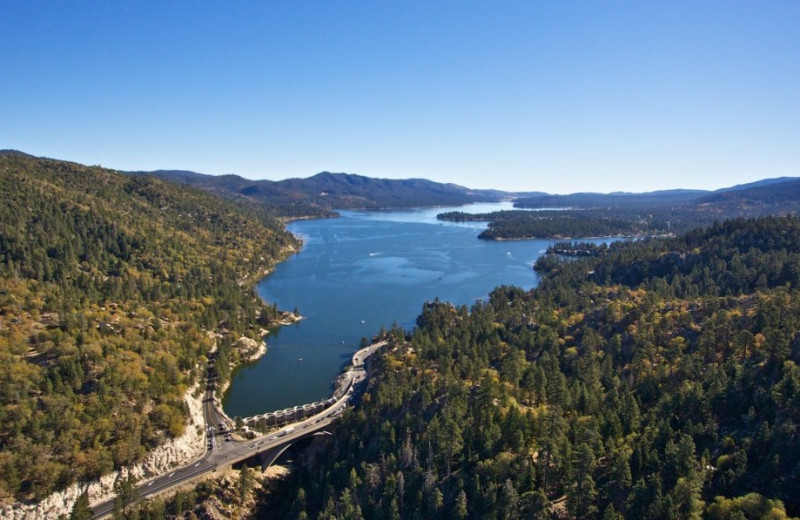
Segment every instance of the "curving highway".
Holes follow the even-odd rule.
[[[209,384],[204,398],[203,411],[208,442],[206,452],[195,461],[138,485],[137,489],[140,498],[146,498],[220,468],[229,466],[275,449],[281,449],[299,439],[321,431],[338,418],[353,394],[354,386],[366,377],[364,366],[365,359],[387,343],[383,340],[358,351],[353,355],[351,368],[348,372],[346,391],[332,405],[321,412],[301,421],[284,426],[280,431],[243,442],[231,440],[229,434],[232,426],[228,418],[217,409],[214,399],[214,387]],[[99,519],[111,514],[114,502],[113,498],[93,506],[94,518]]]

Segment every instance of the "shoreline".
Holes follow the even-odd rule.
[[[613,235],[600,236],[580,237],[561,236],[541,237],[486,237],[478,236],[478,239],[483,240],[500,242],[509,241],[543,240],[566,241],[608,240],[611,239],[631,239],[654,238],[667,238],[674,237],[674,234],[656,233],[658,234],[641,234],[633,235],[629,234]]]

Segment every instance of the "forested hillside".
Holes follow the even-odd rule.
[[[487,302],[457,309],[441,301],[426,305],[413,333],[391,332],[395,349],[374,360],[373,376],[360,405],[347,413],[324,450],[308,451],[301,457],[293,479],[275,487],[265,501],[271,514],[280,509],[283,518],[486,519],[549,518],[781,518],[800,515],[800,296],[800,221],[791,217],[731,221],[676,238],[622,243],[600,255],[552,264],[540,287],[528,293],[512,287],[498,287]]]
[[[0,159],[0,421],[0,498],[37,499],[76,481],[93,478],[140,459],[147,450],[183,432],[186,412],[183,395],[199,377],[204,356],[218,339],[220,351],[217,363],[223,376],[240,353],[230,346],[241,337],[259,338],[259,328],[275,316],[275,308],[265,308],[251,291],[252,280],[298,245],[279,223],[261,209],[232,204],[203,192],[151,178],[125,176],[111,170],[14,154],[1,154]]]

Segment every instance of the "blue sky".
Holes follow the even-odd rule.
[[[776,176],[800,176],[800,1],[630,2],[488,1],[153,2],[0,0],[0,148],[15,148],[34,154],[127,170],[186,169],[212,174],[235,173],[255,180],[306,177],[327,169],[384,178],[421,177],[473,187],[565,193],[580,191],[640,191],[683,187],[709,189]]]

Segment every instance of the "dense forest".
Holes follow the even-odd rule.
[[[217,364],[223,378],[241,353],[233,346],[242,336],[260,340],[259,331],[278,314],[274,307],[265,307],[250,289],[254,279],[298,246],[277,220],[258,207],[227,202],[197,190],[146,177],[132,177],[101,168],[7,153],[0,156],[0,339],[0,499],[36,500],[77,481],[91,479],[136,461],[167,437],[183,434],[187,411],[182,397],[201,375],[204,357],[216,342],[219,351]]]
[[[387,519],[648,518],[781,518],[800,515],[800,279],[800,219],[772,217],[729,221],[673,238],[623,242],[602,252],[552,265],[539,287],[529,292],[502,286],[470,309],[434,301],[425,306],[413,331],[392,330],[393,348],[373,360],[372,377],[359,405],[346,413],[324,445],[301,454],[292,479],[273,486],[262,502],[270,517],[330,519],[383,518]]]

